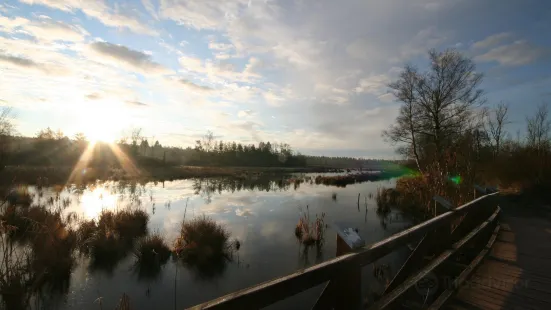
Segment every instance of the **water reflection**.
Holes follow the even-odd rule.
[[[185,180],[161,183],[111,182],[93,184],[85,188],[72,186],[66,188],[37,191],[33,190],[35,203],[42,203],[55,196],[59,205],[67,204],[62,215],[75,214],[82,220],[99,220],[102,212],[125,210],[129,207],[145,211],[149,217],[148,227],[149,233],[160,233],[171,249],[177,237],[183,220],[190,220],[206,214],[225,227],[233,240],[240,240],[241,249],[232,255],[208,264],[196,264],[184,261],[175,256],[148,269],[143,269],[136,264],[135,247],[127,248],[109,264],[102,265],[91,259],[80,260],[71,275],[67,303],[57,307],[68,309],[97,309],[92,301],[101,296],[105,301],[106,308],[111,308],[123,293],[127,293],[133,304],[159,308],[173,308],[175,303],[173,295],[175,280],[178,287],[177,301],[178,307],[187,307],[248,286],[282,276],[334,257],[336,245],[332,225],[337,221],[347,227],[358,228],[360,236],[368,243],[377,241],[408,226],[407,219],[398,218],[395,211],[378,212],[372,195],[382,183],[362,183],[340,188],[314,184],[315,175],[290,175],[273,178],[261,177],[242,179],[217,178]],[[301,215],[299,210],[308,205],[313,218],[324,213],[327,226],[324,242],[307,245],[297,240],[293,232]],[[151,293],[147,296],[143,293],[151,287]]]

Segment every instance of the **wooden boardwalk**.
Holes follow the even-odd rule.
[[[501,228],[496,241],[485,259],[465,283],[460,288],[455,295],[441,309],[551,309],[551,212],[527,210],[523,211],[518,208],[506,208],[500,218]]]

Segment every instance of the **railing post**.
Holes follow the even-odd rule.
[[[335,282],[336,291],[334,309],[359,309],[361,304],[361,266],[358,264],[348,264],[340,275],[336,277]],[[359,248],[365,245],[365,243],[353,229],[349,228],[342,230],[337,230],[337,234],[336,238],[337,244],[336,257],[352,252],[354,249]]]
[[[313,309],[359,309],[361,304],[361,266],[357,263],[351,263],[343,267],[333,279],[331,279],[324,289]],[[337,231],[336,240],[336,256],[338,257],[349,253],[356,249],[363,247],[365,243],[353,229],[349,228],[343,230],[335,226]]]

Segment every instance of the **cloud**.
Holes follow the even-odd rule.
[[[486,62],[497,62],[502,65],[507,66],[516,66],[529,64],[549,55],[549,50],[540,47],[534,46],[523,40],[519,40],[509,44],[500,46],[492,49],[486,53],[475,57],[475,61]]]
[[[229,0],[225,1],[209,0],[202,0],[198,1],[194,0],[187,1],[169,0],[160,0],[160,16],[164,18],[172,19],[185,25],[198,29],[214,29],[216,28],[241,7],[248,5],[249,0]]]
[[[0,31],[11,33],[20,32],[27,34],[34,37],[38,40],[45,41],[71,41],[75,42],[84,40],[85,36],[90,35],[84,29],[78,26],[67,24],[63,22],[53,20],[47,16],[41,15],[39,20],[33,21],[20,17],[11,18],[0,16]]]
[[[363,78],[359,81],[358,85],[355,90],[358,93],[364,93],[371,94],[379,96],[384,94],[386,91],[390,82],[390,78],[387,75],[384,74],[380,75],[374,75],[369,77]]]
[[[196,91],[205,92],[209,92],[213,90],[214,89],[208,86],[196,84],[188,80],[182,78],[177,80],[179,84],[183,85],[187,88]]]
[[[202,61],[200,58],[189,56],[181,56],[178,60],[183,69],[191,71],[196,71],[200,72],[204,71],[204,66]]]
[[[261,60],[260,59],[255,57],[251,57],[245,67],[244,72],[246,75],[253,76],[259,76],[259,70],[265,67],[265,63]]]
[[[250,110],[242,110],[238,112],[238,117],[241,118],[246,118],[254,116],[256,113],[254,111]]]
[[[96,93],[90,93],[92,94],[87,94],[85,97],[90,100],[98,100],[102,98],[102,96],[100,94]]]
[[[152,35],[158,35],[157,31],[153,29],[143,22],[132,16],[124,14],[131,11],[130,9],[122,10],[126,13],[118,13],[119,7],[113,8],[109,7],[103,0],[88,1],[72,0],[21,0],[19,1],[31,5],[41,5],[67,12],[72,12],[75,10],[80,10],[88,16],[96,19],[105,25],[111,27],[126,29],[139,34]]]
[[[8,55],[4,54],[0,54],[0,61],[2,61],[6,63],[10,63],[17,66],[25,68],[34,68],[41,69],[42,71],[42,66],[38,64],[32,60],[15,56]]]
[[[150,54],[134,50],[122,45],[119,45],[106,42],[94,42],[89,45],[90,50],[97,56],[107,60],[116,65],[121,64],[132,70],[138,70],[146,74],[157,73],[167,73],[168,69],[153,61]]]
[[[134,101],[128,100],[130,101],[125,101],[126,104],[130,106],[141,107],[149,106],[148,105],[148,104],[138,101]]]
[[[20,69],[29,70],[49,75],[64,75],[68,73],[68,70],[66,70],[62,67],[54,65],[39,63],[31,59],[12,55],[3,53],[0,49],[0,62],[13,68]]]
[[[346,46],[346,51],[350,56],[354,58],[363,60],[368,59],[373,56],[371,52],[372,50],[372,45],[369,44],[368,40],[361,38],[363,39],[358,39]]]
[[[489,36],[486,38],[473,44],[472,47],[476,49],[486,49],[491,48],[498,45],[504,41],[512,37],[512,34],[508,32],[502,32],[504,33],[500,33]]]

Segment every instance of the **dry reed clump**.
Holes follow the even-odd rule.
[[[204,216],[188,221],[183,220],[180,231],[180,234],[175,243],[174,248],[174,252],[182,259],[194,261],[208,261],[217,258],[226,256],[231,247],[229,240],[229,234],[224,227],[218,224],[209,217]]]
[[[11,206],[5,208],[1,218],[1,256],[2,261],[0,269],[0,291],[4,305],[8,308],[16,308],[22,305],[27,305],[31,295],[38,292],[55,292],[66,293],[68,288],[70,276],[75,264],[73,252],[76,246],[76,237],[74,232],[70,227],[70,223],[62,218],[60,210],[51,210],[43,206]]]
[[[323,243],[326,226],[324,221],[325,213],[322,213],[320,217],[316,213],[316,217],[314,221],[310,220],[309,212],[302,213],[295,228],[295,235],[299,241],[303,244],[307,246],[314,245],[320,245]]]
[[[145,211],[138,209],[127,209],[114,212],[106,210],[102,211],[97,221],[93,220],[82,222],[77,232],[77,237],[81,253],[88,254],[92,257],[92,267],[101,269],[112,270],[120,260],[126,256],[132,248],[135,240],[147,234],[147,224],[149,220],[149,216]]]
[[[160,272],[163,265],[167,262],[171,255],[171,251],[161,235],[157,234],[153,234],[138,240],[134,250],[134,255],[136,260],[134,268],[137,273],[139,278],[151,279],[156,277]]]

